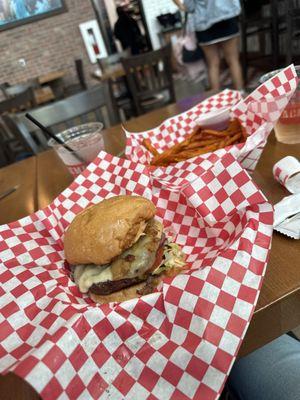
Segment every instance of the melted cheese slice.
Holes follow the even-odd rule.
[[[153,219],[149,223],[148,228],[151,232],[147,234],[144,233],[146,224],[142,221],[135,239],[136,243],[119,256],[110,264],[98,266],[93,264],[83,265],[77,265],[74,270],[74,280],[82,293],[87,293],[89,289],[93,284],[127,278],[131,278],[144,275],[149,268],[154,263],[156,255],[156,251],[158,247],[162,232],[162,224]],[[133,261],[126,261],[128,255],[133,255]]]
[[[92,285],[101,282],[103,282],[114,279],[113,278],[110,266],[104,267],[106,266],[84,265],[77,265],[74,271],[74,278],[75,282],[79,288],[80,292],[87,293],[89,289]]]

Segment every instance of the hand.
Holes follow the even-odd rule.
[[[182,0],[173,0],[173,1],[181,11],[186,12],[186,10],[185,5],[180,1]]]

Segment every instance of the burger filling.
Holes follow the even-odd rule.
[[[162,230],[162,224],[152,218],[147,224],[143,233],[141,232],[138,240],[128,249],[110,263],[105,265],[94,265],[94,264],[74,266],[74,279],[79,288],[82,293],[90,292],[101,295],[106,295],[138,283],[145,281],[149,282],[168,269],[181,268],[185,265],[184,258],[179,246],[173,243],[168,243]]]

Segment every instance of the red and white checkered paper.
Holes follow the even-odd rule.
[[[127,141],[125,154],[132,161],[148,164],[152,157],[151,153],[142,146],[142,139],[148,138],[156,149],[160,152],[183,140],[192,133],[200,116],[208,112],[227,107],[232,107],[231,117],[239,119],[245,128],[248,137],[245,143],[234,145],[175,164],[181,170],[187,170],[191,172],[198,168],[199,160],[204,161],[204,168],[211,166],[225,154],[229,153],[235,156],[242,166],[250,173],[254,170],[266,143],[268,136],[296,89],[298,80],[295,69],[292,64],[264,83],[251,93],[246,99],[242,100],[239,92],[227,89],[216,95],[209,98],[187,111],[164,121],[160,126],[145,132],[132,133],[125,130]],[[156,169],[155,174],[163,179],[167,168],[161,167]]]
[[[31,384],[44,399],[111,399],[115,400],[168,399],[214,400],[218,398],[234,361],[255,307],[261,286],[271,242],[273,214],[272,208],[246,172],[231,154],[224,154],[221,160],[205,169],[199,164],[199,175],[191,182],[186,181],[171,190],[151,176],[146,166],[101,152],[96,160],[47,208],[20,220],[0,227],[0,373],[13,371]],[[76,214],[89,205],[108,197],[121,194],[137,194],[153,200],[157,208],[157,218],[163,222],[167,234],[173,237],[187,255],[189,270],[173,278],[167,278],[157,292],[119,304],[96,305],[86,296],[81,295],[70,278],[64,262],[63,241],[64,232]],[[171,175],[179,170],[177,166],[168,170]]]
[[[286,156],[280,160],[274,165],[273,170],[273,174],[275,179],[282,185],[291,193],[300,193],[300,164],[299,160],[294,157],[290,156]]]

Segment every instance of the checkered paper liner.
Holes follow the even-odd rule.
[[[0,227],[0,373],[14,372],[29,382],[44,399],[137,399],[181,399],[214,400],[219,397],[246,331],[257,301],[265,269],[271,242],[273,215],[272,208],[246,172],[230,153],[210,167],[201,173],[193,180],[171,190],[151,177],[146,166],[101,152],[96,160],[62,193],[46,208],[18,221]],[[140,298],[117,304],[96,305],[86,296],[81,295],[70,277],[64,261],[63,242],[64,232],[76,214],[89,205],[108,197],[122,194],[136,194],[151,199],[157,207],[157,218],[163,222],[167,234],[180,244],[187,255],[188,270],[172,279],[168,277],[156,292]]]
[[[232,107],[231,116],[240,120],[244,127],[248,136],[245,143],[231,146],[175,164],[181,170],[187,169],[191,172],[194,168],[198,168],[199,159],[206,162],[202,165],[210,167],[226,153],[232,154],[249,173],[253,172],[259,159],[267,140],[268,136],[296,89],[298,80],[295,69],[292,64],[264,83],[251,93],[246,99],[242,100],[239,92],[227,89],[216,95],[209,98],[187,111],[164,121],[161,125],[148,131],[135,133],[125,130],[127,141],[125,153],[130,160],[148,165],[153,155],[141,145],[144,138],[150,139],[154,147],[160,152],[183,140],[192,133],[200,116],[208,112],[217,110],[226,107]],[[165,167],[156,168],[155,174],[165,181],[165,174],[169,174]]]

